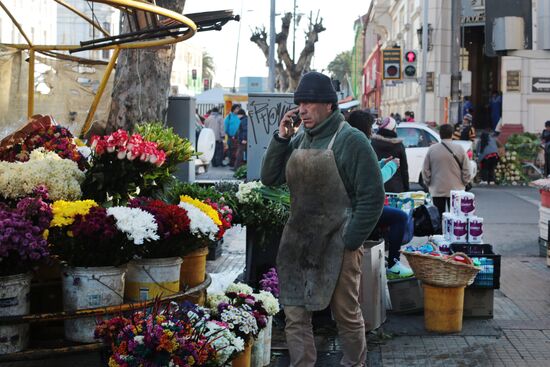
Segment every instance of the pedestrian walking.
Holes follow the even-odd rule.
[[[225,133],[224,124],[224,120],[217,107],[213,107],[204,123],[206,128],[212,129],[214,133],[215,139],[215,149],[214,156],[212,160],[212,166],[214,167],[223,166],[224,143]]]
[[[237,143],[236,158],[235,163],[234,170],[236,170],[241,166],[245,164],[247,160],[247,136],[248,118],[244,109],[239,109],[238,115],[240,119],[240,123],[239,128],[237,132]]]
[[[241,108],[240,104],[236,104],[231,106],[231,111],[226,117],[224,121],[225,133],[227,137],[227,144],[228,146],[227,155],[229,159],[229,166],[234,167],[235,164],[236,152],[238,144],[237,136],[236,135],[240,125],[240,120],[237,113]]]
[[[295,367],[315,367],[316,351],[311,322],[312,311],[321,310],[330,305],[337,326],[343,353],[341,364],[345,366],[364,366],[366,362],[366,344],[364,323],[358,298],[364,242],[376,225],[383,207],[384,195],[380,171],[374,151],[365,135],[349,126],[338,109],[336,93],[329,77],[317,72],[309,72],[303,76],[294,94],[294,101],[299,107],[289,111],[284,115],[264,157],[261,173],[262,182],[267,185],[288,184],[291,200],[291,215],[284,229],[277,258],[280,287],[280,298],[286,317],[285,332],[291,363]],[[297,129],[302,123],[305,127],[295,136]],[[301,119],[292,119],[298,112]]]
[[[423,163],[422,176],[424,182],[428,187],[433,200],[434,205],[438,208],[440,215],[450,207],[450,190],[464,190],[466,185],[470,182],[469,159],[466,153],[462,147],[452,143],[453,127],[451,124],[443,124],[440,129],[441,142],[433,145],[429,148]]]
[[[463,100],[464,99],[462,107],[462,118],[468,114],[473,114],[473,104],[469,96],[464,96]]]
[[[496,179],[495,172],[496,166],[499,160],[497,140],[486,131],[481,133],[481,134],[478,146],[476,150],[477,154],[477,159],[481,169],[480,171],[481,177],[481,184],[496,184]]]
[[[409,191],[409,186],[408,165],[406,151],[401,138],[398,138],[396,131],[396,121],[390,117],[385,117],[382,121],[376,134],[373,135],[371,139],[372,146],[379,160],[380,159],[391,156],[400,160],[400,166],[396,173],[384,186],[386,192],[392,192],[397,193]]]

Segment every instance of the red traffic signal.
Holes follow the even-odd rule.
[[[407,51],[405,54],[405,61],[409,63],[413,63],[417,61],[416,60],[417,56],[415,51]]]

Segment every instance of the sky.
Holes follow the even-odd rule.
[[[184,14],[197,12],[232,9],[234,14],[241,14],[241,22],[231,21],[224,26],[222,31],[210,31],[198,33],[186,42],[204,49],[213,57],[216,68],[213,84],[219,83],[224,87],[232,87],[234,78],[236,64],[236,86],[239,86],[239,76],[268,76],[268,69],[265,58],[258,46],[250,41],[252,30],[256,27],[265,26],[269,35],[270,0],[187,0],[185,5]],[[368,12],[370,0],[342,0],[338,2],[323,0],[295,0],[297,8],[296,12],[305,14],[297,27],[295,49],[298,56],[303,47],[305,38],[305,29],[308,23],[308,16],[312,11],[314,20],[318,10],[326,30],[319,34],[319,40],[315,45],[315,56],[312,62],[312,68],[321,71],[341,52],[352,49],[354,41],[354,21]],[[292,12],[294,0],[276,0],[276,13]],[[276,32],[280,32],[281,22],[281,16],[277,15],[275,23]],[[292,24],[288,47],[290,54],[292,49]],[[237,47],[239,51],[237,59]]]

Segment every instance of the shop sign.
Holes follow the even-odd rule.
[[[485,0],[462,0],[462,15],[461,20],[462,26],[485,26]]]
[[[532,92],[535,93],[550,93],[550,78],[545,78],[533,77],[532,80]]]
[[[507,92],[519,92],[521,91],[521,87],[520,72],[519,70],[508,70],[506,73],[506,88]]]

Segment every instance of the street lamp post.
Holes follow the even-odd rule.
[[[270,24],[269,55],[268,66],[269,64],[268,85],[268,91],[273,93],[275,84],[275,49],[274,51],[275,45],[275,0],[271,0],[270,13]]]

